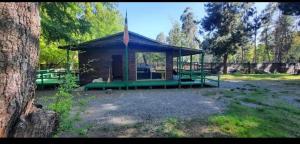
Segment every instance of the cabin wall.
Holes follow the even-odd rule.
[[[136,61],[135,56],[136,50],[134,49],[130,49],[129,47],[128,52],[128,66],[129,64],[128,69],[128,74],[129,72],[128,77],[129,81],[136,81]]]
[[[87,50],[84,52],[80,52],[79,55],[79,67],[81,72],[80,73],[80,84],[86,84],[91,82],[95,79],[99,78],[103,78],[103,81],[107,81],[109,76],[109,67],[111,67],[112,61],[112,55],[122,55],[123,59],[124,51],[123,49],[112,49],[106,48],[108,49],[93,49]],[[89,69],[88,71],[86,70]]]
[[[122,55],[123,61],[124,59],[124,49],[118,48],[103,48],[99,49],[95,48],[96,49],[90,49],[83,51],[79,52],[78,56],[79,58],[80,80],[80,84],[83,85],[89,83],[90,83],[95,79],[99,78],[103,78],[103,81],[107,81],[109,74],[109,67],[111,66],[112,62],[112,55]],[[136,81],[136,64],[135,53],[137,52],[141,52],[141,51],[140,49],[129,48],[128,55],[128,77],[129,81]],[[168,80],[172,80],[173,60],[172,51],[167,51],[166,54],[166,79]],[[145,50],[142,50],[143,51],[146,52]]]
[[[166,80],[172,80],[173,78],[173,56],[171,51],[167,51],[166,54]]]
[[[79,65],[79,79],[80,85],[82,85],[86,84],[90,82],[89,73],[91,73],[91,72],[87,70],[93,68],[89,65],[88,64],[88,52],[79,51],[78,53]]]

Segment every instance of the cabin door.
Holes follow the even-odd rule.
[[[123,64],[122,55],[112,55],[112,70],[113,80],[123,80]]]

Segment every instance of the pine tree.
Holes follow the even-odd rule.
[[[205,31],[209,32],[206,39],[203,45],[205,49],[207,49],[217,57],[223,57],[223,63],[224,67],[223,69],[223,73],[227,73],[227,63],[228,55],[236,53],[242,42],[242,38],[243,30],[242,22],[240,21],[241,17],[241,3],[235,3],[222,2],[218,3],[209,3],[205,4],[207,16],[202,19],[201,24]]]

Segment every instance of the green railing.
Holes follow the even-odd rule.
[[[220,75],[218,74],[205,74],[204,77],[204,83],[208,85],[211,85],[219,87],[220,85]]]
[[[39,70],[38,72],[37,70],[37,74],[36,83],[38,87],[40,87],[44,88],[44,86],[49,86],[58,85],[62,83],[63,83],[63,79],[67,73],[68,72],[62,71],[64,72],[56,72],[53,70]],[[75,75],[77,77],[77,81],[79,81],[79,76],[78,72],[74,71],[71,71],[71,74]]]
[[[205,72],[204,70],[204,74],[203,83],[207,85],[215,86],[219,87],[220,85],[220,75],[218,74],[212,74],[208,72]],[[183,70],[182,68],[182,72],[178,74],[181,74],[181,79],[184,80],[190,80],[194,81],[197,80],[201,80],[201,71],[195,71]]]

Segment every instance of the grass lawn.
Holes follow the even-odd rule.
[[[196,119],[186,120],[173,119],[168,119],[163,123],[161,128],[163,128],[160,132],[164,133],[168,137],[189,137],[193,136],[200,137],[271,137],[300,137],[300,109],[287,103],[279,99],[280,92],[275,96],[267,90],[258,88],[258,89],[252,92],[247,92],[224,90],[221,91],[222,95],[230,99],[230,105],[224,114],[213,115],[208,118],[209,121]],[[206,133],[201,132],[203,126],[207,128]],[[243,103],[252,104],[253,108],[243,104]],[[211,97],[213,93],[207,96]],[[269,102],[271,98],[273,102]]]
[[[268,90],[258,89],[256,91],[244,94],[238,92],[234,95],[240,95],[240,99],[233,99],[230,105],[228,110],[225,114],[213,116],[209,118],[210,124],[216,126],[223,132],[231,136],[236,137],[300,137],[300,109],[280,99],[272,94]],[[251,103],[256,105],[256,107],[249,107],[241,104],[241,102]]]
[[[300,80],[300,75],[283,74],[223,74],[225,75],[221,75],[221,80]]]

